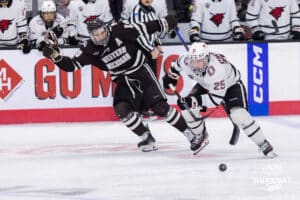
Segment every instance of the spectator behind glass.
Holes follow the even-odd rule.
[[[247,12],[246,16],[247,22],[253,34],[252,37],[255,40],[277,40],[296,39],[300,39],[300,14],[298,5],[296,0],[281,0],[275,1],[255,0],[251,0],[248,5]]]
[[[70,0],[55,0],[55,3],[57,7],[57,13],[58,13],[65,17],[65,18],[69,15],[69,11],[68,6],[70,2]]]

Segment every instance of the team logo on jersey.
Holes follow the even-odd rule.
[[[283,7],[277,7],[273,8],[269,6],[269,8],[272,10],[268,13],[271,15],[277,20],[282,16],[282,12],[284,11],[285,6]]]
[[[213,16],[209,19],[218,27],[221,23],[222,24],[225,13],[218,13],[214,14],[210,12],[210,14]]]
[[[99,17],[101,14],[98,15],[88,16],[89,17],[85,16],[84,16],[86,19],[84,21],[85,24],[87,24],[92,21]]]
[[[9,27],[12,23],[13,19],[11,20],[3,19],[5,20],[1,20],[0,23],[0,30],[3,34],[7,29],[8,31]]]

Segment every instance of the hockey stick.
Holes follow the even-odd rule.
[[[184,103],[183,105],[185,109],[186,110],[187,110],[190,115],[193,119],[195,121],[202,121],[207,118],[212,114],[214,110],[211,110],[209,113],[202,117],[199,117],[195,116],[195,115],[191,110],[191,108],[186,104],[188,103]],[[174,92],[178,99],[179,99],[183,98],[181,96],[176,90],[175,86],[171,84],[169,84],[169,88]]]
[[[239,128],[232,120],[230,116],[228,115],[229,118],[232,123],[234,128],[232,134],[231,138],[229,142],[231,145],[235,145],[237,142],[239,138],[240,129]],[[186,42],[184,40],[177,27],[176,28],[175,26],[174,31],[187,51],[189,50],[189,49]],[[226,111],[225,105],[222,104],[223,109]],[[273,20],[276,24],[277,27],[277,24],[273,19],[272,23],[273,23]],[[176,91],[174,91],[175,93],[176,95]],[[209,116],[211,114],[210,112]],[[278,27],[277,28],[278,30]]]
[[[184,47],[185,47],[186,51],[189,51],[188,45],[187,44],[184,40],[182,36],[179,31],[178,27],[176,27],[175,26],[174,31],[180,40]]]
[[[227,115],[228,117],[231,121],[233,125],[233,130],[232,135],[229,142],[230,145],[236,145],[238,141],[240,133],[240,130],[236,123],[233,122],[232,119],[228,113]],[[226,106],[224,102],[221,103],[222,106],[226,113],[227,108],[226,110]]]

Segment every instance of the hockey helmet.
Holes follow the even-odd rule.
[[[101,19],[97,18],[96,18],[92,20],[91,19],[88,23],[87,21],[87,28],[89,32],[91,40],[93,41],[95,45],[99,45],[106,46],[108,42],[110,37],[110,33],[107,26],[106,25]]]
[[[55,3],[51,0],[46,0],[45,2],[44,0],[41,6],[40,13],[41,13],[41,17],[44,21],[47,27],[52,27],[54,21],[56,17],[57,8],[56,7]]]
[[[210,52],[208,48],[206,43],[200,42],[194,42],[190,47],[188,53],[188,54],[190,61],[191,68],[194,70],[202,72],[205,72],[209,61],[209,54]]]

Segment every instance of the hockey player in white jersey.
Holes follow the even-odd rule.
[[[248,108],[246,96],[246,91],[239,71],[228,61],[224,55],[210,52],[206,44],[199,42],[194,42],[190,47],[188,53],[181,55],[176,62],[173,62],[168,73],[163,78],[164,88],[169,89],[170,84],[175,86],[180,75],[180,71],[184,70],[187,75],[192,79],[197,82],[187,97],[184,97],[178,100],[177,105],[183,110],[183,114],[188,121],[190,121],[190,126],[195,133],[203,131],[206,132],[205,123],[197,122],[193,122],[191,116],[186,110],[188,106],[194,114],[199,117],[201,115],[199,111],[202,109],[217,107],[221,103],[225,104],[227,114],[230,116],[233,122],[243,129],[244,133],[259,147],[265,156],[272,157],[276,157],[272,146],[263,134],[261,128],[258,124],[247,111]]]
[[[204,42],[213,41],[219,42],[221,41],[244,40],[244,30],[240,25],[238,17],[234,0],[195,0],[193,6],[191,19],[190,26],[191,28],[189,32],[190,40],[191,42],[200,41],[206,41]]]
[[[0,0],[0,47],[3,46],[12,46],[19,45],[18,47],[22,49],[23,53],[29,53],[31,49],[31,46],[30,41],[28,38],[28,29],[26,15],[26,9],[24,0]]]
[[[57,13],[56,6],[54,2],[50,0],[47,0],[42,3],[40,10],[40,14],[36,16],[31,20],[29,24],[30,32],[30,38],[32,42],[32,44],[36,47],[41,51],[46,44],[48,39],[49,39],[53,40],[52,36],[56,37],[56,39],[59,45],[62,45],[66,43],[66,40],[68,36],[68,32],[66,27],[67,25],[66,20],[61,14]]]
[[[247,22],[253,34],[252,37],[255,40],[277,40],[296,39],[300,39],[300,13],[298,5],[296,0],[271,0],[267,1],[263,0],[251,0],[248,5],[246,16]]]
[[[66,18],[69,22],[70,31],[70,35],[75,37],[76,38],[81,42],[88,40],[90,36],[88,31],[87,28],[87,23],[92,20],[96,18],[98,18],[105,22],[107,24],[111,24],[114,20],[110,10],[110,8],[108,0],[74,0],[72,1],[71,1],[68,7],[70,12],[70,16]],[[70,43],[72,44],[76,44],[76,40],[72,41],[71,39]]]

